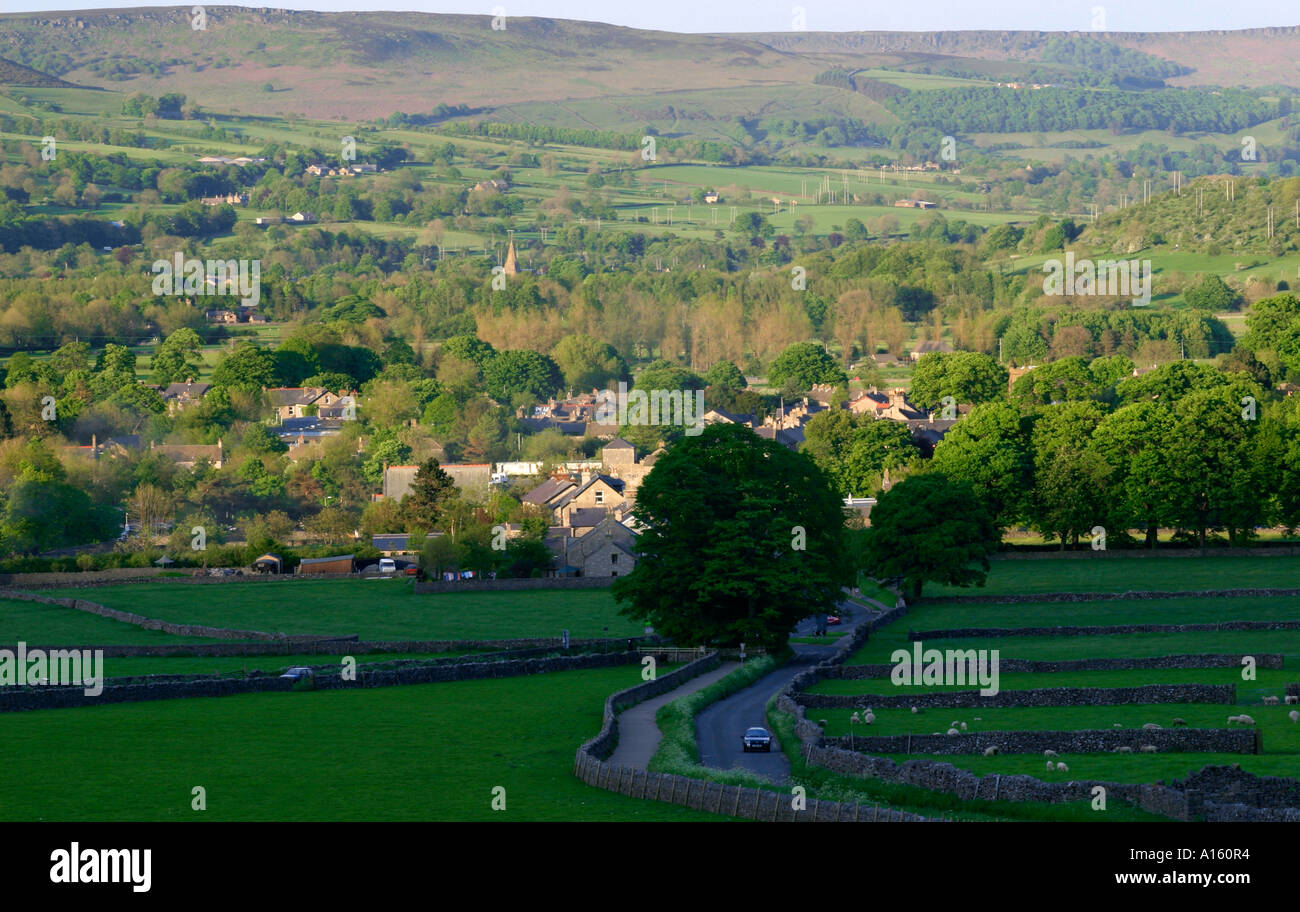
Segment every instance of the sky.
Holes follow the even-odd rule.
[[[1238,0],[1230,3],[1219,0],[980,0],[933,0],[923,3],[864,2],[860,0],[662,0],[464,0],[450,2],[411,0],[261,0],[237,5],[332,11],[363,10],[401,10],[493,16],[498,7],[509,16],[533,16],[597,21],[632,27],[684,32],[748,32],[797,30],[820,31],[928,31],[973,29],[1067,31],[1191,31],[1300,25],[1300,8],[1287,1]],[[91,6],[65,0],[4,0],[3,12],[60,11],[111,6]],[[181,3],[126,2],[111,7],[177,6]]]

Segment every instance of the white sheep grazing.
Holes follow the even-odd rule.
[[[989,757],[994,756],[998,754],[998,748],[995,746],[990,746],[984,750],[983,754],[985,757]]]
[[[1063,762],[1058,762],[1056,765],[1056,770],[1059,772],[1069,772],[1068,766]]]
[[[1296,695],[1287,695],[1284,699],[1285,704],[1291,705],[1294,704],[1300,704],[1300,696]]]
[[[872,724],[875,720],[875,716],[869,709],[863,718],[863,722],[866,724]]]
[[[1058,756],[1057,752],[1049,749],[1044,751],[1044,757],[1056,757]]]
[[[1254,719],[1250,716],[1246,714],[1242,714],[1237,717],[1240,723],[1246,725],[1255,725],[1256,723]]]
[[[967,731],[968,725],[967,727],[967,723],[963,721],[963,722],[960,723],[960,728],[963,732]]]
[[[915,713],[919,713],[920,710],[916,706],[912,706],[911,708],[911,712],[915,714]]]
[[[981,717],[975,717],[974,720],[975,722],[979,722],[983,720],[982,719]]]
[[[1115,748],[1115,752],[1120,753],[1133,753],[1132,748],[1128,746],[1120,746]]]
[[[1263,705],[1279,705],[1279,698],[1276,696],[1267,696],[1263,698]]]
[[[960,732],[957,728],[953,727],[947,730],[946,734],[950,736],[959,735]]]
[[[1053,761],[1049,760],[1046,763],[1046,771],[1051,772],[1055,770],[1055,765]]]
[[[1142,730],[1160,730],[1161,726],[1155,723],[1147,723],[1142,726]]]
[[[1288,713],[1288,716],[1293,723],[1300,723],[1300,711],[1293,710]]]
[[[1119,723],[1114,723],[1112,728],[1122,728],[1122,725]]]
[[[1152,753],[1157,752],[1157,747],[1154,745],[1147,744],[1140,747],[1140,751],[1144,753]]]
[[[850,718],[850,722],[855,724],[861,722],[858,712],[855,711]]]

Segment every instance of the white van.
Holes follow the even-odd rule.
[[[382,558],[379,563],[379,572],[385,574],[397,572],[395,562],[392,558]]]

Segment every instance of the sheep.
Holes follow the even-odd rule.
[[[1154,745],[1147,744],[1140,747],[1140,751],[1144,753],[1153,753],[1157,752],[1157,747]]]
[[[1049,760],[1046,763],[1046,771],[1051,772],[1055,770],[1055,765],[1053,761]]]
[[[917,706],[912,706],[911,708],[911,712],[915,714],[920,712],[920,711]]]
[[[1239,723],[1245,725],[1255,725],[1256,723],[1252,717],[1244,713],[1237,716],[1236,718]]]
[[[1263,705],[1279,705],[1279,698],[1276,696],[1267,696],[1263,698]]]
[[[960,731],[954,727],[952,727],[947,730],[946,734],[950,736],[959,735]]]
[[[1286,695],[1285,698],[1285,704],[1291,705],[1294,704],[1300,704],[1300,695]]]
[[[1176,717],[1172,721],[1172,726],[1187,726],[1188,724],[1184,719]]]
[[[1056,765],[1056,770],[1059,772],[1064,772],[1068,773],[1069,769],[1067,765],[1063,762],[1058,762]]]
[[[872,724],[875,720],[875,716],[869,709],[863,718],[864,724]]]
[[[858,712],[855,711],[850,718],[850,723],[860,723],[860,718]]]
[[[982,719],[981,717],[975,717],[974,720],[975,722],[979,722],[983,720]]]
[[[1142,726],[1142,730],[1159,730],[1163,727],[1155,723],[1147,723]]]
[[[1300,711],[1293,710],[1288,713],[1288,716],[1293,723],[1300,723]]]
[[[967,723],[963,721],[963,722],[960,723],[960,728],[963,732],[967,731],[968,725],[967,727]]]
[[[1119,746],[1114,749],[1114,752],[1119,753],[1127,753],[1131,754],[1133,752],[1131,746]]]
[[[1114,723],[1112,727],[1118,729],[1123,727],[1120,723]]]
[[[952,728],[956,728],[960,725],[959,721],[954,720],[954,721],[950,723],[950,727]]]
[[[1048,749],[1044,751],[1044,757],[1057,757],[1058,755],[1056,751]]]
[[[998,750],[997,746],[990,746],[983,751],[983,756],[988,757],[994,756],[998,754]]]

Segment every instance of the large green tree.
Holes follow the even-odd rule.
[[[813,460],[759,437],[743,425],[715,424],[694,437],[682,437],[659,460],[639,488],[635,513],[644,528],[636,543],[640,556],[634,572],[614,582],[614,598],[626,604],[621,613],[647,622],[682,645],[751,643],[775,649],[785,643],[794,624],[806,615],[833,610],[852,575],[845,546],[843,506],[837,494]]]
[[[979,404],[1005,397],[1008,383],[1008,371],[992,357],[981,353],[963,351],[950,353],[932,352],[922,356],[915,367],[911,382],[910,397],[913,403],[929,411],[937,409],[944,398],[950,396],[959,404]]]
[[[909,476],[880,495],[870,515],[871,526],[862,533],[861,567],[876,578],[901,578],[911,598],[919,598],[925,581],[961,586],[983,585],[989,568],[988,557],[998,549],[999,533],[992,516],[969,484],[936,472]]]

